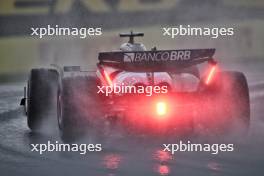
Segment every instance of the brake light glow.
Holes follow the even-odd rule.
[[[157,115],[162,116],[166,114],[167,112],[167,106],[165,102],[158,102],[156,105],[156,111]]]
[[[215,74],[216,70],[216,65],[212,66],[212,68],[210,70],[205,83],[208,85],[209,85],[213,78]]]
[[[103,69],[104,76],[106,80],[108,85],[111,86],[112,86],[112,81],[110,77],[106,71],[104,70]]]

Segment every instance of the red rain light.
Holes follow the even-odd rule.
[[[164,102],[158,102],[156,105],[156,111],[157,115],[162,116],[166,114],[167,112],[167,104]]]

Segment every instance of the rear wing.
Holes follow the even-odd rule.
[[[215,49],[189,49],[185,50],[166,50],[146,51],[124,52],[105,52],[99,53],[99,64],[106,65],[129,71],[144,72],[151,71],[149,72],[164,71],[169,71],[173,72],[175,69],[179,69],[188,67],[202,63],[208,61],[213,61],[213,56],[215,52]]]

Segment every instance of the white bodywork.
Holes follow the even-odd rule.
[[[113,81],[116,85],[121,85],[122,83],[125,85],[132,86],[138,84],[138,83],[146,85],[151,85],[151,83],[148,78],[147,73],[143,73],[125,72],[126,71],[119,73]],[[157,85],[163,83],[167,83],[168,85],[172,85],[172,81],[171,78],[168,73],[164,72],[155,72],[153,77],[153,81],[154,85]]]
[[[112,67],[106,66],[102,66],[104,71],[111,77],[111,81],[113,85],[119,86],[123,85],[124,86],[134,86],[138,84],[147,86],[150,85],[168,85],[171,91],[185,91],[189,92],[192,91],[196,91],[199,83],[199,80],[194,75],[183,73],[178,74],[174,75],[171,75],[166,72],[156,72],[152,73],[144,72],[131,72],[120,70],[118,70]],[[147,49],[146,48],[143,44],[139,43],[125,43],[121,45],[120,50],[125,52],[126,51],[144,51]],[[108,84],[104,77],[100,71],[97,71],[96,73],[98,77],[105,86]],[[115,75],[112,78],[111,75]]]
[[[121,85],[129,86],[133,86],[137,84],[150,85],[151,85],[151,81],[150,83],[147,73],[143,72],[139,73],[135,72],[133,72],[122,71],[119,73],[112,79],[112,83],[118,86]],[[172,79],[170,75],[168,73],[164,72],[155,72],[153,76],[153,81],[154,85],[158,85],[164,83],[168,84],[170,87],[174,87],[172,85]],[[110,75],[116,71],[119,71],[111,67],[104,67],[104,69],[108,75]],[[102,81],[104,78],[98,70],[97,75]]]

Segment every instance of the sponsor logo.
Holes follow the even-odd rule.
[[[125,53],[124,56],[124,62],[133,62],[134,56],[135,58],[135,53]]]
[[[124,55],[124,62],[157,62],[176,61],[186,61],[191,59],[191,51],[189,50],[179,50],[177,51],[167,51],[149,52],[144,52],[126,53]]]

